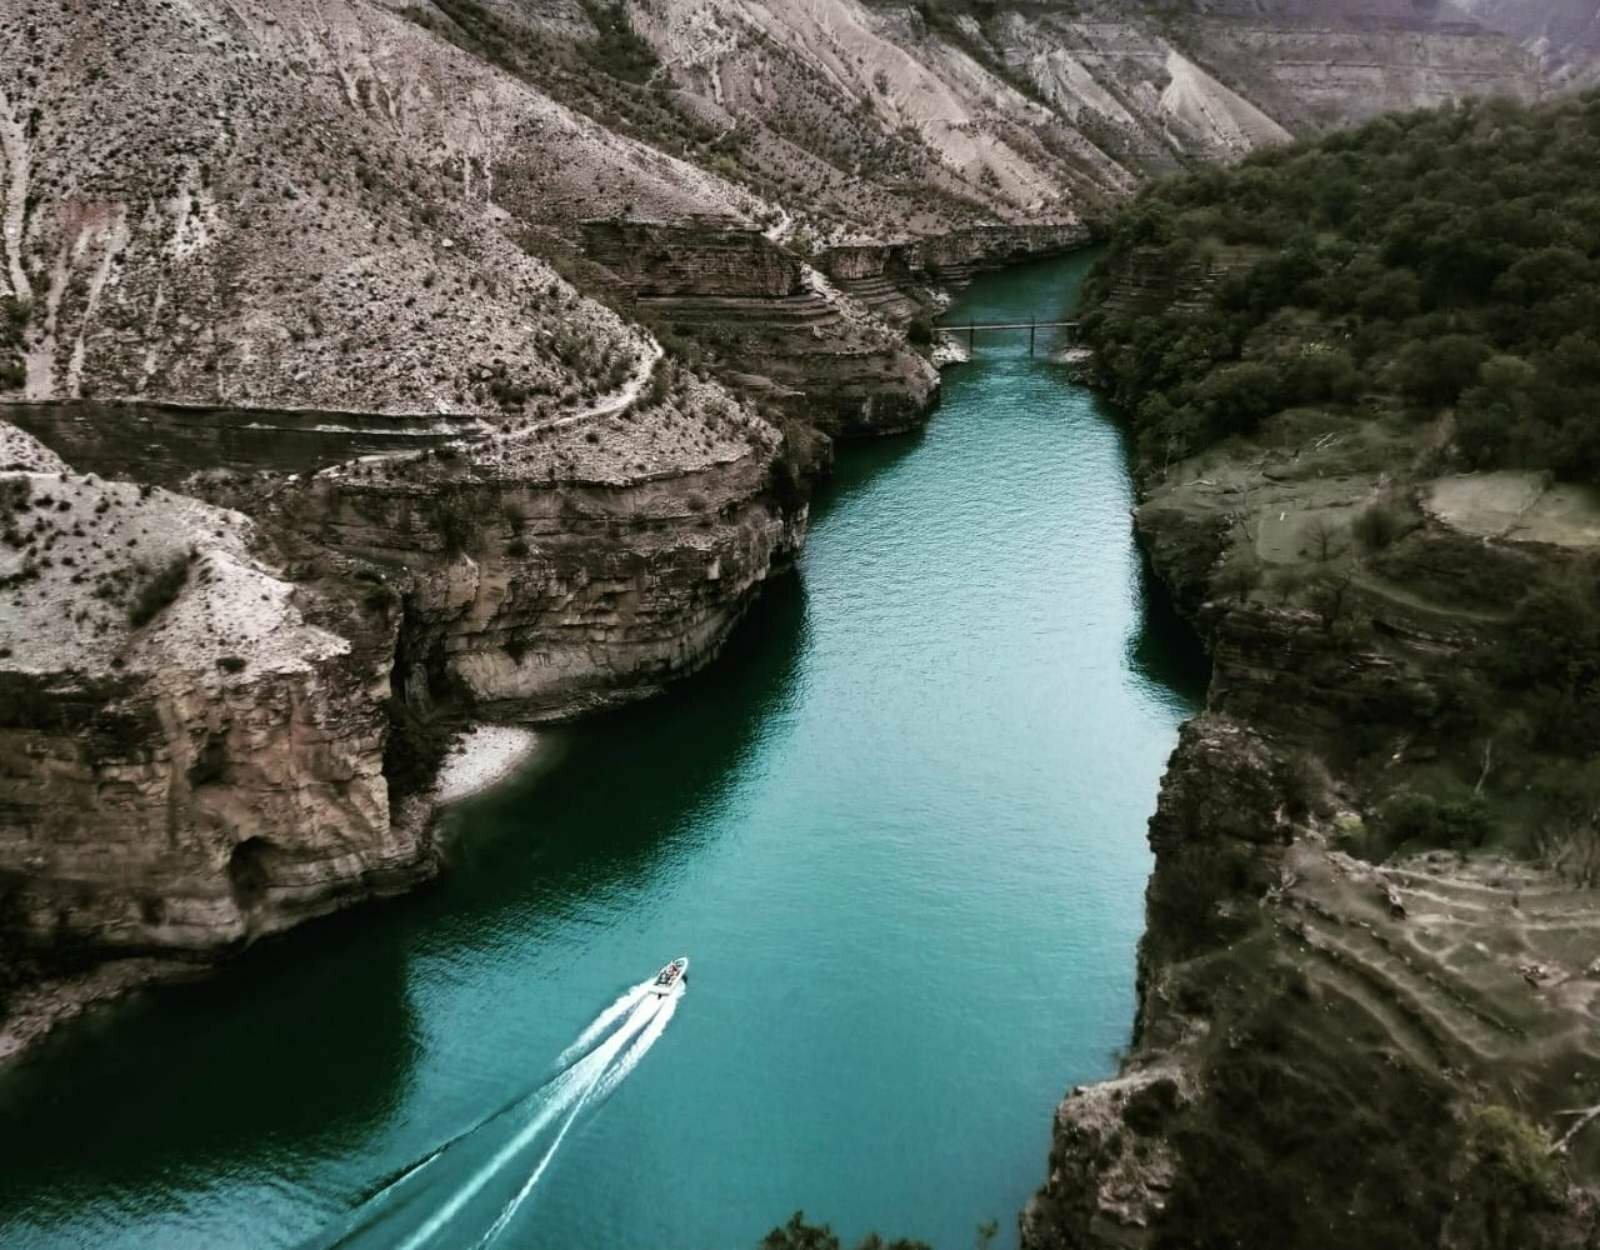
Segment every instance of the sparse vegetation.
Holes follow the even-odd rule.
[[[599,34],[585,48],[586,55],[594,66],[602,72],[626,82],[641,83],[647,81],[660,64],[650,44],[635,32],[625,5],[619,0],[583,0],[583,7]]]
[[[31,304],[27,300],[14,296],[0,297],[0,391],[20,388],[26,380],[26,368],[23,358],[26,330],[31,312]]]
[[[128,622],[135,628],[140,628],[149,623],[175,600],[188,580],[193,552],[173,555],[134,589],[128,607]]]
[[[759,1243],[760,1250],[841,1250],[841,1241],[828,1224],[815,1225],[807,1222],[802,1211],[796,1211],[784,1225],[773,1228]],[[886,1243],[878,1234],[869,1233],[856,1244],[855,1250],[930,1250],[926,1243],[907,1239],[898,1239]]]

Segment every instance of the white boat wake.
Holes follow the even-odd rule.
[[[582,1111],[598,1107],[617,1089],[661,1037],[677,1009],[683,989],[682,978],[667,976],[670,966],[660,976],[631,987],[595,1018],[557,1060],[557,1075],[542,1086],[454,1136],[389,1179],[362,1203],[331,1240],[317,1238],[302,1250],[381,1246],[388,1250],[436,1250],[467,1245],[484,1250],[501,1234],[537,1187]],[[485,1213],[473,1205],[485,1191],[514,1173],[511,1168],[559,1121],[559,1127],[525,1178],[481,1234]],[[491,1154],[463,1177],[458,1169],[439,1166],[452,1157],[480,1156],[480,1138],[492,1143],[505,1136],[508,1122],[517,1127]]]
[[[556,1060],[556,1068],[564,1071],[591,1049],[597,1041],[625,1015],[645,998],[655,978],[650,978],[632,987],[621,995],[586,1027],[576,1040]]]

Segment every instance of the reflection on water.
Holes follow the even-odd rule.
[[[1139,596],[1145,607],[1138,631],[1132,639],[1128,654],[1129,666],[1144,680],[1176,692],[1196,707],[1203,704],[1210,679],[1211,663],[1200,638],[1188,626],[1179,613],[1169,590],[1154,573],[1148,558],[1141,556],[1139,563]]]
[[[1015,1212],[1045,1173],[1051,1108],[1066,1086],[1105,1074],[1133,1019],[1134,956],[1150,859],[1143,836],[1163,763],[1200,687],[1185,632],[1162,613],[1128,533],[1132,494],[1122,437],[1093,398],[1026,342],[980,341],[977,360],[947,373],[945,402],[925,434],[842,450],[836,476],[820,495],[799,575],[772,584],[715,665],[654,702],[553,732],[534,772],[448,817],[451,872],[416,897],[358,911],[261,948],[214,984],[164,992],[104,1014],[0,1080],[0,1244],[11,1247],[293,1247],[339,1226],[382,1181],[540,1082],[596,1013],[675,954],[692,957],[694,985],[642,1063],[595,1114],[582,1116],[504,1228],[504,1244],[637,1250],[748,1246],[799,1206],[856,1239],[869,1228],[960,1248],[980,1221],[998,1218],[1006,1245]],[[1069,301],[1087,261],[1078,256],[979,279],[951,317],[1052,316]],[[432,1191],[395,1212],[401,1245],[451,1200]],[[507,1169],[513,1198],[530,1171]]]
[[[444,941],[465,941],[493,926],[535,924],[578,910],[594,900],[649,891],[651,879],[722,830],[701,818],[721,805],[792,697],[805,620],[805,586],[793,576],[774,580],[741,623],[718,662],[702,674],[647,702],[552,732],[559,740],[561,764],[547,775],[529,777],[459,808],[443,822],[452,866],[450,894],[437,900],[453,917]],[[530,812],[538,812],[537,841],[527,838]]]
[[[138,1205],[139,1192],[198,1156],[222,1173],[257,1157],[262,1140],[319,1139],[333,1149],[359,1149],[367,1134],[403,1102],[416,1051],[415,1024],[405,986],[403,945],[369,940],[372,916],[344,915],[296,933],[240,959],[224,977],[142,993],[134,1000],[63,1031],[0,1083],[0,1211],[15,1194],[34,1192],[45,1211],[108,1198]],[[257,1009],[262,1002],[278,1003],[265,1036]],[[100,1149],[101,1142],[137,1143],[137,1148]]]

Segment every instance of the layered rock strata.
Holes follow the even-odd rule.
[[[772,397],[795,416],[827,434],[847,437],[897,432],[920,424],[937,399],[938,377],[931,364],[907,348],[901,332],[838,289],[820,273],[755,230],[717,222],[679,223],[599,221],[585,224],[586,255],[631,301],[631,311],[673,334],[688,338],[744,387]]]
[[[335,550],[404,570],[405,634],[396,678],[406,697],[419,707],[443,699],[483,719],[537,721],[571,716],[643,697],[710,660],[770,575],[783,568],[804,539],[806,516],[795,453],[773,427],[714,386],[682,373],[659,402],[590,421],[542,428],[456,450],[365,460],[323,471],[303,490],[297,483],[276,487],[270,506],[289,523]]]
[[[1531,580],[1577,573],[1593,555],[1593,517],[1535,473],[1443,478],[1418,486],[1410,531],[1366,557],[1310,608],[1222,589],[1221,571],[1246,547],[1286,568],[1305,558],[1278,532],[1311,516],[1345,524],[1373,498],[1373,477],[1336,448],[1284,448],[1176,467],[1144,484],[1136,529],[1161,578],[1207,642],[1214,666],[1206,709],[1184,728],[1168,766],[1148,835],[1156,863],[1147,889],[1147,931],[1138,950],[1139,1005],[1130,1055],[1115,1080],[1072,1090],[1056,1111],[1047,1181],[1021,1219],[1024,1245],[1034,1250],[1118,1250],[1175,1243],[1197,1229],[1255,1236],[1270,1221],[1281,1244],[1579,1247],[1595,1234],[1594,1202],[1585,1184],[1600,1161],[1600,1143],[1582,1137],[1560,1144],[1568,1169],[1541,1162],[1513,1183],[1484,1160],[1525,1148],[1530,1160],[1548,1158],[1569,1125],[1564,1110],[1593,1104],[1600,1068],[1594,943],[1600,932],[1584,877],[1481,850],[1384,854],[1382,800],[1402,777],[1424,786],[1443,754],[1459,750],[1461,691],[1492,668],[1513,611]],[[1486,776],[1496,763],[1492,745],[1473,742]]]
[[[82,961],[153,952],[197,954],[232,947],[356,900],[406,888],[432,871],[432,851],[419,826],[393,820],[383,765],[390,669],[399,617],[383,602],[363,603],[348,569],[287,568],[261,531],[246,516],[161,490],[53,469],[8,468],[1,474],[0,747],[5,789],[0,811],[0,882],[4,883],[4,938],[27,953]]]

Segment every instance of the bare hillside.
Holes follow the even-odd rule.
[[[1177,15],[1135,2],[1064,5],[838,0],[638,0],[628,4],[546,0],[251,0],[109,5],[63,0],[12,0],[0,15],[0,142],[3,146],[0,387],[19,398],[136,397],[230,406],[309,407],[419,413],[500,412],[528,401],[604,393],[641,354],[641,338],[560,281],[586,219],[703,220],[760,231],[804,254],[829,245],[933,237],[973,225],[1074,223],[1098,213],[1149,174],[1194,158],[1224,159],[1345,118],[1479,90],[1536,94],[1552,69],[1515,40],[1538,37],[1525,22],[1507,39],[1455,10],[1424,11],[1386,3],[1211,5]]]

